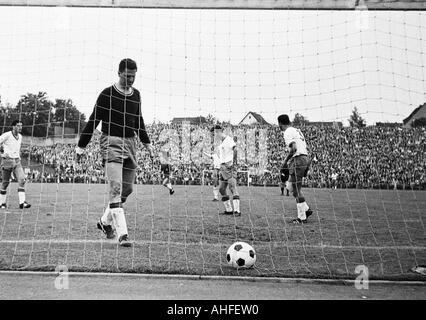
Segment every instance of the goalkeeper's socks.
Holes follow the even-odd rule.
[[[25,195],[25,189],[23,188],[18,188],[18,192],[19,204],[23,204],[25,201],[26,200]]]
[[[304,203],[297,203],[298,218],[301,220],[306,220],[306,213]]]
[[[111,208],[111,213],[114,223],[118,238],[123,235],[127,235],[128,233],[126,221],[123,208],[119,207],[117,208],[113,208],[109,207]]]
[[[215,199],[217,199],[218,201],[219,197],[219,188],[217,187],[213,187],[214,200]]]
[[[172,190],[172,186],[170,182],[166,184],[166,187],[170,190]]]
[[[227,212],[232,212],[233,210],[231,203],[230,199],[229,201],[228,199],[225,203],[224,201],[225,208]]]
[[[7,194],[6,190],[0,190],[0,204],[2,204],[6,203],[6,198]]]
[[[222,200],[225,207],[226,212],[233,212],[233,208],[232,207],[230,199],[229,201],[229,196],[224,196],[226,197],[222,197]]]
[[[105,210],[103,216],[101,217],[101,221],[103,225],[111,225],[113,221],[113,219],[111,213],[111,209],[109,207],[109,203]]]
[[[310,209],[305,200],[303,203],[301,203],[303,206],[305,211],[308,211]]]
[[[233,203],[234,211],[240,213],[240,203],[239,196],[234,196],[233,199]]]

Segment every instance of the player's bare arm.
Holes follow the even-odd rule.
[[[296,144],[295,142],[291,142],[289,146],[289,153],[286,158],[284,162],[284,165],[288,163],[288,162],[293,156],[296,152],[297,151]]]
[[[153,147],[151,143],[143,143],[144,146],[147,150],[148,151],[151,158],[154,158],[154,151]]]

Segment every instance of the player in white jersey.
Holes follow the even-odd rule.
[[[298,218],[293,220],[293,223],[297,224],[306,223],[309,216],[312,215],[312,211],[307,204],[302,192],[302,179],[307,176],[307,173],[309,169],[310,161],[308,157],[308,153],[305,138],[301,130],[293,127],[291,125],[288,115],[284,114],[278,117],[278,122],[280,130],[284,132],[284,138],[286,146],[289,150],[289,153],[284,162],[284,166],[288,165],[290,177],[289,176],[289,181],[292,185],[292,193],[296,200],[297,206]]]
[[[236,216],[241,216],[240,207],[240,199],[237,187],[237,151],[235,141],[229,136],[225,135],[221,126],[216,124],[211,130],[219,140],[220,144],[218,147],[218,154],[220,165],[220,180],[219,191],[222,196],[222,201],[225,207],[225,211],[224,214],[233,214]],[[232,200],[233,207],[231,204],[230,198],[227,194],[226,190],[228,186],[232,194]]]
[[[12,130],[4,133],[0,137],[0,144],[3,148],[2,161],[2,185],[0,191],[0,209],[4,209],[7,208],[6,200],[7,192],[7,188],[10,182],[12,172],[14,172],[18,182],[18,189],[19,207],[22,209],[31,208],[30,204],[26,202],[25,191],[25,181],[26,183],[25,175],[21,163],[20,152],[22,141],[22,135],[20,134],[22,130],[22,122],[17,120],[12,122]]]
[[[212,175],[213,185],[213,193],[214,197],[212,201],[219,201],[219,180],[220,164],[220,160],[218,154],[215,153],[211,154],[204,152],[203,152],[205,155],[213,160],[213,171]]]

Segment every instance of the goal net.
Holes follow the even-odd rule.
[[[356,278],[362,269],[372,279],[420,279],[411,268],[426,264],[425,196],[426,38],[426,17],[424,3],[417,1],[301,1],[0,1],[0,124],[2,134],[12,131],[12,121],[19,120],[22,124],[21,162],[26,178],[25,195],[32,208],[21,210],[16,173],[12,174],[5,196],[6,208],[0,209],[0,270],[53,270],[62,264],[72,271],[90,271],[327,278]],[[136,175],[133,191],[123,206],[132,247],[123,249],[114,238],[110,240],[95,226],[109,202],[109,187],[102,161],[100,125],[96,130],[80,161],[76,161],[75,147],[102,90],[118,82],[118,64],[122,58],[133,58],[138,66],[134,86],[141,94],[141,111],[156,155],[152,161],[142,143],[138,142]],[[212,188],[205,182],[212,160],[203,153],[212,153],[217,146],[210,128],[219,123],[236,144],[241,216],[223,215],[223,202],[212,202]],[[291,222],[298,216],[296,202],[292,194],[280,189],[281,167],[287,154],[283,134],[276,124],[279,114],[288,114],[294,126],[302,131],[307,143],[311,166],[301,188],[312,213],[306,224],[296,225]],[[257,259],[254,269],[235,269],[226,262],[226,250],[236,241],[246,242],[254,247]],[[174,195],[164,185],[158,155],[161,148],[169,149]]]

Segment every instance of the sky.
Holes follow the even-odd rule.
[[[69,99],[88,117],[101,90],[116,82],[119,60],[128,57],[134,59],[139,66],[134,87],[140,90],[142,95],[142,112],[146,123],[157,121],[167,122],[174,117],[185,117],[211,114],[222,121],[230,121],[236,125],[250,110],[259,113],[270,123],[275,123],[278,114],[287,113],[292,118],[298,112],[311,121],[342,121],[345,125],[355,106],[370,125],[379,122],[401,122],[418,106],[426,101],[426,12],[406,11],[250,10],[143,9],[40,7],[0,7],[0,94],[2,103],[16,104],[22,94],[46,91],[51,101],[56,98]]]

